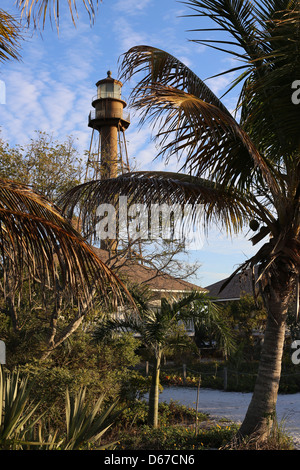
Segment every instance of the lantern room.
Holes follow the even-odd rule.
[[[122,84],[120,81],[116,80],[111,77],[111,71],[107,71],[107,78],[99,81],[96,83],[97,89],[97,98],[100,99],[112,98],[115,99],[121,99],[121,92]]]

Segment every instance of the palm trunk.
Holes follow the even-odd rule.
[[[264,296],[265,302],[268,309],[268,315],[257,378],[253,395],[244,420],[239,431],[239,438],[248,436],[255,439],[256,442],[263,441],[270,435],[270,431],[276,414],[276,407],[281,371],[282,359],[285,336],[285,323],[290,295],[290,282],[286,282],[287,289],[282,288],[279,290],[270,288],[268,296]]]
[[[153,370],[152,377],[151,385],[149,395],[148,423],[150,426],[157,427],[158,425],[158,415],[159,393],[159,380],[160,374],[161,352],[159,351],[155,360],[155,365]]]

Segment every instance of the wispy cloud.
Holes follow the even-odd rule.
[[[135,0],[119,0],[113,5],[113,9],[114,9],[116,13],[124,13],[128,15],[134,16],[143,13],[150,4],[154,4],[152,0],[139,0],[138,2]]]
[[[124,17],[117,19],[114,23],[114,31],[118,37],[119,41],[118,45],[119,47],[119,53],[121,54],[129,49],[134,46],[147,43],[149,39],[149,35],[144,31],[139,31]]]

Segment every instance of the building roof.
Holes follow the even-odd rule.
[[[110,260],[108,252],[102,249],[94,248],[95,252],[102,261],[108,263],[108,265],[115,266],[117,272],[130,280],[131,282],[148,286],[151,291],[180,293],[183,292],[190,292],[195,290],[199,290],[206,293],[206,289],[194,284],[181,279],[178,279],[166,273],[142,264],[135,260],[122,258],[116,258],[114,264],[114,259]]]
[[[228,278],[215,283],[205,287],[209,292],[210,295],[217,298],[219,300],[229,301],[232,300],[239,300],[242,295],[249,294],[253,295],[252,276],[252,270],[248,270],[241,274],[236,274],[223,290],[220,292],[221,287]]]

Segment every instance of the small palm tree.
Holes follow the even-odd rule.
[[[239,123],[204,82],[183,63],[166,52],[150,46],[135,46],[124,55],[121,80],[142,75],[132,93],[132,106],[142,114],[142,123],[147,121],[154,124],[161,147],[160,156],[183,158],[182,173],[154,172],[134,173],[111,181],[90,183],[73,190],[69,195],[70,207],[82,197],[95,206],[103,202],[103,194],[126,194],[135,202],[159,203],[164,202],[201,204],[204,209],[203,224],[218,221],[228,233],[239,232],[249,224],[256,232],[251,240],[254,245],[264,241],[263,247],[237,270],[258,267],[257,283],[268,312],[265,335],[255,390],[240,432],[241,436],[251,436],[263,441],[268,436],[275,412],[280,376],[288,306],[299,282],[300,268],[300,106],[293,103],[292,94],[295,81],[300,79],[299,53],[300,35],[300,0],[186,0],[186,4],[193,10],[193,16],[204,17],[212,22],[212,32],[224,34],[222,38],[195,41],[230,54],[236,61],[236,67],[227,72],[242,72],[231,86],[240,85],[241,90],[238,103],[240,118]],[[207,31],[206,27],[197,31]]]
[[[162,355],[165,349],[168,345],[168,339],[170,335],[179,322],[186,324],[192,321],[195,323],[202,321],[208,323],[213,326],[219,340],[223,342],[223,349],[227,352],[234,348],[234,344],[231,333],[223,319],[219,309],[206,295],[198,292],[194,292],[176,301],[170,301],[164,298],[161,301],[161,307],[156,309],[148,308],[143,301],[139,302],[136,298],[136,304],[140,306],[139,315],[134,317],[129,317],[125,320],[118,318],[110,318],[102,322],[96,329],[94,333],[94,339],[99,342],[114,332],[131,331],[139,334],[142,341],[146,346],[154,355],[154,364],[149,396],[148,424],[154,427],[158,427],[158,414],[160,371]]]

